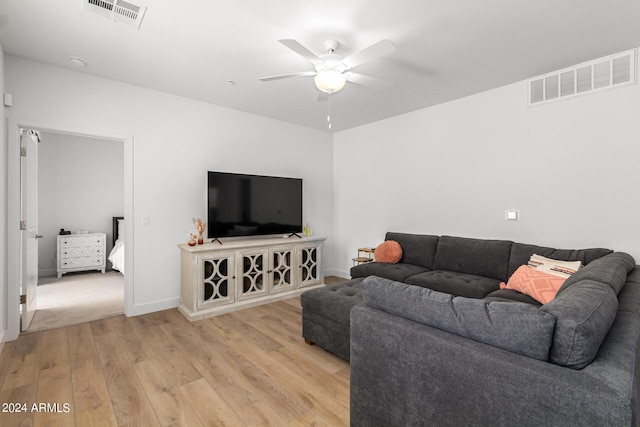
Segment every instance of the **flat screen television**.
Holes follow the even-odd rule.
[[[207,197],[208,221],[207,226],[209,238],[267,235],[301,233],[303,228],[302,221],[303,188],[302,179],[281,177],[253,175],[208,171],[208,178]]]

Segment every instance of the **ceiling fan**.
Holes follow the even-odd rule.
[[[376,78],[351,71],[353,69],[362,64],[391,53],[397,49],[390,40],[382,40],[367,47],[345,58],[335,53],[341,44],[334,40],[329,40],[324,43],[327,53],[322,55],[317,55],[294,39],[283,39],[278,41],[309,61],[314,67],[314,71],[305,71],[258,78],[262,81],[267,81],[295,77],[313,77],[316,88],[322,92],[330,95],[343,89],[347,81],[359,85],[371,87],[377,87],[389,85],[390,83]]]

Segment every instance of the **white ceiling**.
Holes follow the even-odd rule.
[[[393,82],[389,89],[372,89],[348,83],[343,91],[332,96],[331,114],[335,132],[465,96],[597,58],[640,46],[640,0],[401,0],[395,1],[329,0],[129,0],[149,7],[139,30],[81,10],[81,0],[0,0],[0,39],[6,54],[14,55],[318,129],[327,130],[327,102],[319,102],[311,77],[262,82],[257,77],[311,70],[312,65],[276,40],[294,38],[317,54],[324,53],[323,41],[334,38],[343,45],[337,53],[347,56],[382,39],[389,39],[398,47],[394,53],[358,67],[356,71]],[[71,55],[83,58],[88,66],[78,69],[67,60]]]

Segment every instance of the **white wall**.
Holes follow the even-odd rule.
[[[187,241],[186,233],[193,228],[192,217],[205,217],[206,171],[211,170],[300,177],[304,179],[304,219],[314,230],[314,234],[328,236],[332,231],[332,147],[330,134],[209,104],[46,65],[7,55],[6,60],[6,89],[14,94],[14,107],[7,112],[12,117],[27,121],[53,123],[133,136],[133,206],[134,270],[133,315],[177,306],[179,299],[179,251],[176,245]],[[143,226],[144,216],[150,217],[150,227]],[[329,242],[324,253],[331,250]]]
[[[526,106],[527,82],[520,82],[462,99],[334,134],[334,238],[336,249],[331,260],[332,268],[346,275],[358,246],[377,245],[388,231],[503,239],[562,248],[607,247],[630,253],[640,263],[639,179],[640,129],[637,123],[640,109],[640,87],[629,86],[532,108]],[[520,209],[521,221],[513,222],[504,219],[506,209]]]
[[[636,219],[639,206],[637,160],[640,156],[640,128],[635,124],[640,106],[640,87],[631,86],[531,108],[526,107],[526,82],[521,82],[455,101],[342,132],[330,134],[9,56],[5,57],[6,91],[14,94],[14,106],[5,113],[14,118],[133,135],[133,168],[135,265],[134,315],[177,305],[179,292],[178,243],[184,242],[193,216],[205,217],[205,170],[303,177],[305,193],[305,219],[317,235],[331,236],[324,253],[329,274],[347,274],[358,246],[379,244],[387,230],[504,239],[567,248],[602,246],[629,252],[640,262],[640,224]],[[504,220],[505,209],[520,209],[521,220],[513,223]],[[151,227],[141,225],[144,216],[150,216]],[[6,215],[5,196],[0,214]],[[6,163],[6,146],[1,153]]]
[[[5,110],[4,103],[0,101],[0,351],[2,348],[3,337],[7,328],[7,245],[7,148],[6,139]],[[0,95],[5,92],[5,78],[4,55],[2,46],[0,43]]]
[[[123,142],[47,132],[42,132],[38,153],[38,233],[44,237],[39,241],[39,276],[56,275],[57,236],[61,228],[72,231],[81,230],[107,233],[107,256],[112,246],[112,217],[124,215],[124,149]]]

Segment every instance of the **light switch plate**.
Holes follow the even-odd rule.
[[[505,214],[505,218],[506,220],[515,221],[519,220],[519,211],[517,210],[506,210]]]

